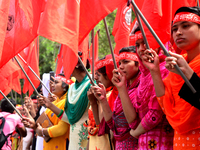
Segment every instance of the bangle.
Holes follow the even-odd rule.
[[[57,116],[59,118],[63,113],[63,112],[62,108],[60,112]]]
[[[42,130],[42,136],[45,137],[43,130],[43,127]]]

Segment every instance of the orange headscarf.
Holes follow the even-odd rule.
[[[194,129],[200,128],[200,110],[194,107],[179,96],[178,94],[181,88],[184,83],[184,81],[181,76],[174,73],[170,72],[168,76],[164,81],[165,87],[165,95],[161,97],[158,98],[159,102],[164,109],[167,119],[172,127],[179,133],[182,134]],[[200,76],[200,54],[194,58],[189,64],[189,65],[198,76]],[[187,58],[186,54],[183,56],[186,56],[185,58],[187,61]]]

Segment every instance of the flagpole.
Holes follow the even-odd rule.
[[[28,67],[37,78],[45,88],[50,94],[52,97],[52,93],[50,91],[43,82],[38,76],[35,72],[27,63],[22,57],[19,53],[18,55],[19,57]]]
[[[106,18],[103,19],[106,31],[108,39],[111,52],[112,58],[113,58],[114,68],[117,69],[117,66],[114,54],[112,46],[109,32],[106,21]]]
[[[94,40],[94,27],[92,30],[92,34],[91,32],[92,36],[92,78],[94,81],[94,43],[95,45]]]
[[[154,31],[150,25],[141,12],[135,3],[134,0],[131,1],[131,2],[137,12],[147,27],[156,40],[160,46],[161,48],[164,52],[167,57],[171,56],[170,55],[164,45]],[[178,65],[176,63],[175,68],[184,80],[187,85],[191,90],[193,93],[196,93],[196,91],[189,81],[180,69]]]
[[[4,94],[0,89],[0,92],[3,96],[9,103],[14,109],[21,118],[24,118],[22,116],[16,108],[10,101]]]
[[[92,79],[89,73],[83,63],[80,57],[78,55],[78,60],[82,66],[84,70],[89,78],[93,86],[95,86],[94,80]]]
[[[24,69],[21,65],[17,58],[16,59],[16,55],[14,58],[20,67],[26,77],[35,91],[38,96],[39,94],[37,90],[28,76]]]
[[[144,31],[143,26],[142,24],[139,16],[136,9],[135,10],[135,6],[133,5],[136,16],[137,19],[139,24],[139,27],[141,31],[144,41],[146,45],[146,48],[149,49],[150,49],[146,36]]]

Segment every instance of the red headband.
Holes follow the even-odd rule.
[[[135,42],[140,39],[144,39],[143,38],[141,31],[137,31],[134,36]]]
[[[196,14],[189,12],[181,12],[177,14],[176,14],[175,18],[174,16],[173,24],[180,21],[188,21],[193,22],[199,24],[200,24],[200,17]]]
[[[37,99],[32,99],[33,103],[37,104]]]
[[[119,59],[119,60],[126,59],[136,61],[138,61],[138,57],[137,57],[136,53],[128,52],[122,52],[121,54],[120,52]]]
[[[95,70],[97,70],[105,66],[112,65],[113,65],[113,61],[112,57],[108,57],[110,58],[106,58],[102,60],[100,60],[98,61],[95,66]],[[115,55],[116,62],[118,62],[118,57],[119,56]]]
[[[70,85],[75,82],[71,81],[73,80],[68,79],[68,80],[63,76],[58,75],[58,76],[55,77],[56,80],[60,80],[64,82],[69,85]]]

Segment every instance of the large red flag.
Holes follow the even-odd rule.
[[[77,54],[78,48],[78,42],[79,22],[79,21],[80,0],[71,0],[73,1],[65,0],[48,0],[40,21],[38,33],[43,36],[51,40],[58,42],[67,46]]]
[[[131,23],[132,18],[132,14],[131,5],[129,6],[128,7],[126,2],[124,5],[122,5],[118,8],[116,16],[114,25],[112,34],[113,34],[115,41],[116,45],[114,51],[115,54],[118,54],[120,49],[124,47],[130,46],[129,45],[129,39]]]
[[[36,42],[34,40],[30,45],[21,52],[20,51],[20,55],[25,61],[26,62],[20,61],[25,71],[29,77],[33,84],[36,88],[39,86],[40,82],[37,78],[28,67],[29,66],[33,69],[36,74],[40,77],[39,70],[39,53]],[[23,78],[25,82],[24,81],[23,93],[27,93],[25,92],[29,91],[29,95],[31,95],[32,94],[34,90],[31,85],[30,83],[23,73],[20,73],[24,75],[20,76]],[[17,59],[20,60],[20,58]]]
[[[6,7],[4,14],[7,19],[7,22],[5,19],[2,15],[0,15],[2,19],[0,24],[1,30],[0,51],[0,68],[13,57],[31,43],[33,40],[37,35],[38,26],[42,9],[43,0],[10,0],[9,6],[8,4],[9,0],[5,0],[0,5],[1,9],[3,6],[8,7],[9,11],[8,12]],[[2,43],[3,41],[3,47],[2,45],[1,47]]]
[[[81,0],[80,9],[80,14],[79,39],[79,43],[81,43],[84,39],[95,26],[95,25],[110,13],[128,1],[126,0],[114,0],[116,1],[110,0]]]
[[[76,54],[68,47],[64,45],[63,45],[62,49],[63,61],[63,65],[64,73],[66,78],[69,79],[74,69],[78,62],[78,58],[77,55],[78,53]],[[82,52],[82,54],[81,58],[85,66],[86,64],[86,63],[88,56],[88,43],[89,45],[88,41],[89,37],[88,35],[80,45],[79,44],[78,51]]]
[[[12,62],[12,60],[8,61],[0,70],[0,90],[6,95],[10,93],[11,89],[15,90],[16,92],[20,93],[21,89],[19,81],[19,74],[20,68]],[[3,97],[0,93],[0,101]]]
[[[196,0],[182,0],[184,1],[176,0],[162,0],[164,1],[156,0],[153,1],[145,0],[141,11],[149,23],[156,33],[160,39],[164,44],[168,41],[170,40],[171,32],[171,22],[175,11],[179,8],[183,6],[196,6]],[[159,47],[159,46],[154,38],[144,23],[142,23],[144,28],[147,39],[151,48],[155,48]]]

